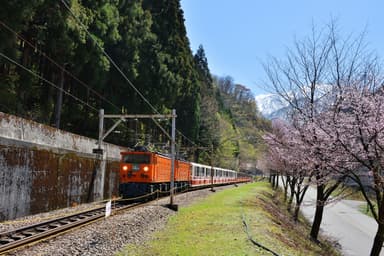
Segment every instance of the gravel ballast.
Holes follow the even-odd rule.
[[[169,217],[178,213],[163,206],[169,202],[169,197],[154,201],[149,205],[124,212],[76,229],[71,230],[66,233],[14,252],[9,253],[8,255],[86,255],[112,255],[121,250],[128,244],[142,244],[148,240],[154,232],[163,229],[167,222]],[[94,208],[96,204],[89,204],[71,208],[64,209],[57,211],[36,215],[13,221],[0,224],[0,232],[36,223],[54,217],[81,211],[87,210],[87,208]],[[182,207],[212,194],[209,188],[178,195],[175,198],[175,203]],[[220,190],[233,187],[233,185],[228,186],[218,187],[215,190]]]

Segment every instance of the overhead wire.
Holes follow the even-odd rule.
[[[157,110],[137,88],[130,80],[120,68],[116,63],[104,49],[95,39],[84,24],[81,21],[73,12],[68,4],[65,0],[61,0],[65,8],[69,11],[71,15],[78,23],[91,39],[94,43],[102,52],[107,58],[110,62],[122,76],[131,87],[140,97],[155,113],[160,114]],[[178,133],[184,138],[190,142],[194,145],[197,146],[197,144],[190,139],[179,131],[177,130]],[[161,124],[157,123],[158,127]],[[163,127],[162,130],[166,130]]]
[[[92,92],[102,100],[108,103],[116,109],[116,110],[121,111],[119,107],[95,90],[74,75],[66,69],[66,68],[59,64],[44,52],[39,49],[33,44],[22,36],[1,20],[0,21],[0,25],[1,25],[10,32],[15,34],[20,40],[24,42],[31,47],[37,52],[41,54],[43,57],[47,59],[62,71],[78,82],[86,88],[90,90]],[[74,96],[77,99],[82,103],[85,102]],[[13,60],[12,62],[13,64],[17,61]],[[65,93],[69,95],[71,93]],[[41,79],[45,81],[47,80]]]
[[[120,68],[110,56],[104,49],[94,38],[92,35],[85,26],[80,20],[72,11],[65,0],[61,0],[61,1],[65,7],[85,31],[87,34],[95,44],[102,52],[107,58],[110,62],[123,77],[134,90],[142,99],[146,103],[149,105],[152,110],[158,114],[160,113],[156,110],[156,109],[145,97],[134,85]]]
[[[113,106],[116,110],[120,111],[120,108],[99,93],[84,82],[79,79],[65,68],[54,60],[44,52],[37,47],[14,30],[4,22],[0,19],[0,25],[1,25],[10,32],[15,34],[20,40],[24,42],[31,47],[37,52],[47,59],[62,71],[68,75],[80,84],[92,92],[102,100]],[[96,109],[84,101],[63,89],[27,68],[4,54],[1,55],[9,61],[27,71],[31,74],[46,82],[52,86],[62,91],[69,96],[95,110]],[[134,89],[142,98],[155,112],[160,114],[140,92],[126,76],[112,59],[96,41],[94,41],[96,44],[103,52],[114,66],[123,76]],[[92,40],[94,40],[89,32],[81,22],[77,18],[69,8],[67,4],[62,1],[65,6],[82,26],[86,31]],[[177,133],[192,144],[196,146],[196,143],[183,134],[183,133],[176,129]],[[159,123],[154,120],[155,124],[169,137],[169,136],[163,127]]]
[[[91,91],[101,99],[108,103],[116,109],[120,111],[120,108],[110,101],[103,96],[84,82],[79,79],[71,73],[61,65],[59,64],[45,53],[39,49],[33,44],[26,39],[10,27],[1,20],[0,21],[0,25],[1,25],[9,31],[13,33],[21,40],[37,51],[62,71],[64,72],[76,81]]]
[[[59,64],[45,53],[39,49],[33,44],[26,39],[10,27],[4,22],[0,20],[0,24],[10,32],[15,34],[20,40],[24,42],[47,59],[62,71],[64,72],[76,81],[91,91],[101,99],[108,103],[116,109],[120,111],[120,108],[103,96],[95,90],[85,83],[79,79],[71,73],[61,65]],[[166,133],[166,134],[170,139],[170,137],[165,131],[163,127],[155,120],[154,121],[155,123],[162,131]],[[12,63],[16,63],[13,59]],[[7,57],[8,61],[11,58]]]
[[[19,63],[6,55],[2,53],[0,53],[0,56],[6,59],[10,62],[26,71],[31,74],[35,76],[45,82],[49,84],[59,90],[78,101],[92,109],[96,111],[98,111],[99,110],[90,105],[86,102],[82,100],[74,95],[61,88],[52,82],[46,79],[40,75],[36,73],[30,69]]]

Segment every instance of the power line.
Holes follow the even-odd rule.
[[[21,40],[43,56],[43,57],[47,59],[62,71],[64,72],[76,81],[92,92],[97,96],[104,101],[108,103],[116,109],[120,111],[120,108],[99,93],[88,85],[79,79],[61,65],[59,64],[44,52],[41,50],[10,27],[4,22],[0,20],[0,23],[4,28],[13,33]],[[4,58],[25,70],[54,87],[62,91],[76,100],[82,103],[95,110],[97,110],[91,106],[87,103],[68,92],[60,88],[51,82],[47,80],[41,76],[37,74],[8,57],[3,54],[2,55]],[[176,130],[178,134],[188,141],[194,145],[197,145],[186,136],[178,130]],[[148,105],[148,102],[150,106],[156,113],[160,113],[144,98],[144,99]],[[158,127],[163,131],[165,131],[163,127],[159,123],[155,122]],[[131,86],[133,85],[126,76],[122,75],[127,79]],[[135,88],[141,97],[145,97]],[[107,55],[112,63],[116,65],[109,56]],[[123,72],[119,68],[115,66],[119,72]],[[83,29],[86,29],[83,24],[82,23]],[[88,35],[91,34],[87,31]],[[101,49],[103,48],[98,45]],[[103,51],[104,55],[106,53]]]
[[[75,19],[84,30],[91,39],[97,46],[107,58],[110,62],[123,77],[134,90],[141,98],[155,113],[160,114],[157,110],[145,97],[135,86],[128,78],[125,74],[110,56],[104,49],[94,38],[83,23],[80,20],[72,11],[65,0],[61,0],[61,1],[65,7]],[[177,130],[178,133],[194,145],[196,145],[193,141]]]
[[[0,53],[0,57],[1,56],[6,59],[10,62],[14,64],[31,74],[35,76],[54,87],[59,90],[78,101],[92,109],[96,111],[98,111],[99,110],[90,105],[86,102],[82,100],[74,95],[66,91],[38,74],[29,69],[21,64],[2,53]]]
[[[15,34],[18,38],[26,43],[34,49],[41,54],[52,63],[57,66],[60,70],[65,72],[68,75],[85,87],[91,91],[101,99],[108,103],[115,108],[120,111],[120,108],[107,99],[95,90],[85,83],[79,79],[54,60],[51,58],[45,53],[39,49],[34,45],[15,31],[2,21],[0,19],[0,24],[9,31]]]
[[[39,49],[33,44],[18,33],[10,27],[4,22],[0,20],[0,24],[9,31],[13,33],[21,40],[27,44],[40,54],[47,59],[61,70],[85,87],[91,91],[101,99],[113,106],[116,109],[120,111],[120,108],[100,94],[95,90],[85,83],[79,79],[62,66],[50,57],[44,52]],[[155,120],[154,119],[155,124],[164,132],[165,132],[164,128]],[[183,134],[178,131],[180,135],[185,137]],[[15,63],[14,61],[11,62]]]
[[[110,62],[117,70],[135,91],[148,105],[152,110],[158,114],[160,114],[155,108],[145,97],[134,85],[128,78],[124,73],[109,55],[100,44],[96,41],[92,35],[85,26],[79,19],[72,11],[68,5],[65,0],[61,0],[61,1],[64,5],[66,8],[80,25],[91,39],[97,46],[107,58]]]

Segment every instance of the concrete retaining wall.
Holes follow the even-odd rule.
[[[109,144],[103,144],[104,154],[97,156],[91,150],[97,147],[96,140],[73,134],[28,120],[5,114],[0,112],[0,220],[5,220],[73,205],[95,200],[110,198],[118,193],[118,173],[120,153],[124,148]]]

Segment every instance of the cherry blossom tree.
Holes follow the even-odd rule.
[[[282,175],[282,178],[284,190],[285,200],[287,200],[288,187],[290,193],[287,204],[287,208],[290,212],[294,198],[295,200],[295,207],[293,213],[293,218],[296,222],[298,219],[299,211],[304,198],[305,192],[307,191],[309,183],[307,182],[311,175],[308,166],[308,160],[306,154],[302,145],[301,138],[298,133],[283,122],[277,121],[272,123],[273,132],[265,135],[264,138],[269,148],[268,154],[269,158],[269,168],[274,170],[274,172]]]
[[[269,78],[269,88],[274,88],[274,92],[281,96],[289,105],[291,109],[287,116],[287,120],[291,123],[291,127],[299,134],[303,154],[299,155],[308,162],[303,168],[312,168],[305,171],[312,184],[316,186],[317,194],[316,210],[310,233],[311,238],[317,241],[325,205],[329,199],[331,194],[343,181],[346,176],[346,170],[337,165],[329,164],[339,148],[334,142],[335,137],[326,132],[326,130],[317,125],[323,121],[323,113],[337,111],[342,99],[341,95],[346,88],[350,87],[372,68],[371,64],[376,62],[375,57],[368,52],[365,47],[363,34],[355,38],[349,37],[345,40],[339,36],[335,23],[331,22],[327,27],[318,31],[313,26],[312,34],[303,40],[295,42],[294,47],[288,50],[285,60],[273,58],[264,67]],[[325,126],[326,122],[321,124]]]
[[[329,164],[331,168],[348,174],[350,178],[358,184],[372,214],[378,225],[378,227],[371,251],[371,255],[379,255],[383,245],[384,239],[384,143],[384,81],[375,67],[370,73],[366,73],[360,81],[356,81],[355,86],[344,88],[343,92],[339,96],[338,104],[334,106],[335,111],[329,111],[323,114],[322,122],[318,121],[318,127],[326,133],[333,141],[331,145],[337,153],[333,154],[334,158]]]
[[[376,222],[378,227],[370,255],[379,255],[384,241],[384,107],[384,80],[381,76],[380,69],[371,67],[370,72],[365,72],[363,77],[351,84],[338,87],[333,103],[313,118],[313,122],[296,121],[291,125],[274,122],[273,133],[264,136],[269,148],[270,158],[273,168],[289,178],[288,184],[296,199],[296,206],[300,207],[300,196],[304,195],[296,185],[302,182],[304,177],[311,181],[317,186],[318,193],[316,214],[321,213],[332,191],[348,177],[355,181],[359,186]],[[323,197],[319,198],[319,189],[323,189]]]

